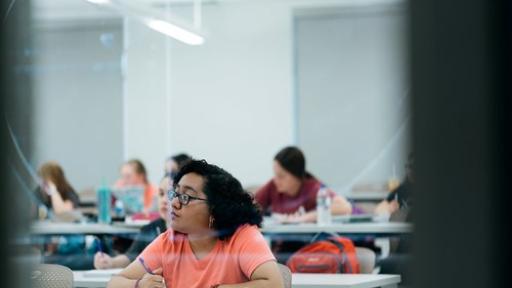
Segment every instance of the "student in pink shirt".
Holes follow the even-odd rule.
[[[258,228],[261,224],[262,217],[250,194],[244,191],[240,182],[224,170],[203,160],[193,160],[184,166],[175,177],[173,187],[169,190],[170,208],[170,228],[156,239],[140,254],[138,258],[109,282],[108,287],[185,287],[190,288],[235,287],[283,287],[283,281],[274,257]]]

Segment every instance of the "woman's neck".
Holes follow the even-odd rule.
[[[300,192],[302,185],[302,181],[300,180],[301,181],[297,181],[294,186],[290,194],[293,197],[299,196]]]
[[[193,252],[197,259],[201,259],[205,257],[208,253],[212,251],[216,244],[218,239],[212,231],[208,230],[206,233],[188,234],[188,239]]]

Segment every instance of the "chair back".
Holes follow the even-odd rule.
[[[34,270],[32,270],[31,277],[32,287],[39,288],[73,288],[73,271],[66,267],[61,265],[47,264],[41,264],[36,266]]]
[[[283,279],[284,287],[287,288],[291,288],[292,286],[292,274],[289,268],[285,265],[279,263],[276,265],[278,265],[281,275]]]
[[[365,274],[370,274],[372,273],[375,266],[376,258],[375,252],[370,249],[363,247],[356,247],[356,255],[359,262],[360,269],[360,273]]]

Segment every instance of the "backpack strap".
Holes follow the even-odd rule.
[[[340,269],[340,271],[344,272],[353,273],[353,271],[345,271],[345,262],[347,261],[345,253],[343,253],[345,249],[343,248],[345,248],[343,244],[336,240],[336,238],[329,238],[325,240],[333,244],[339,249],[341,258]],[[348,266],[348,270],[352,270],[349,264]]]

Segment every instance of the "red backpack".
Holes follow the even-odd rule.
[[[302,248],[292,255],[287,262],[287,265],[290,269],[292,273],[351,273],[355,274],[360,273],[360,269],[354,244],[350,239],[343,237],[331,237],[325,240],[317,241]]]

